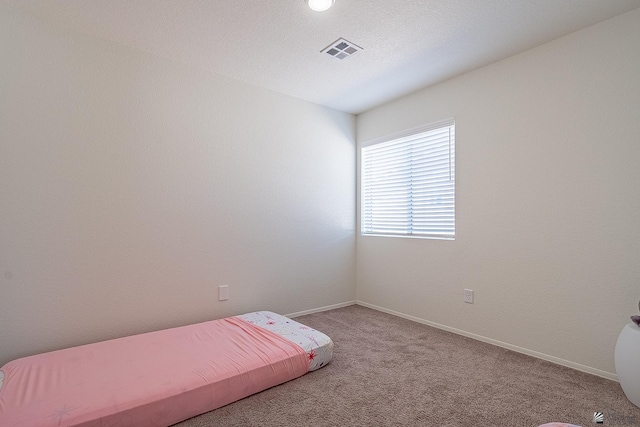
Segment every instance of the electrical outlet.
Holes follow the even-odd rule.
[[[223,301],[228,300],[228,285],[222,285],[224,286],[219,286],[219,294],[218,299],[219,301]]]
[[[474,295],[473,290],[469,289],[465,289],[464,292],[464,302],[467,303],[473,304],[474,300]]]

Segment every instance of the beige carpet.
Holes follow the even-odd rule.
[[[179,424],[180,427],[225,426],[334,426],[338,427],[359,426],[519,426],[534,427],[554,420],[585,426],[595,426],[592,419],[594,411],[604,412],[604,426],[640,426],[640,410],[626,399],[618,383],[567,368],[360,306],[352,306],[295,318],[300,322],[324,332],[335,340],[334,358],[328,366],[297,379]]]

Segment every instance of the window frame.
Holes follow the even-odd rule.
[[[360,235],[370,237],[395,237],[415,239],[446,240],[455,240],[456,236],[455,223],[456,225],[455,168],[455,121],[454,117],[424,125],[381,137],[365,141],[360,144],[359,155],[359,171],[358,175],[359,181],[359,221]],[[416,232],[413,231],[413,226],[408,227],[405,233],[383,232],[364,232],[369,227],[365,227],[365,207],[368,203],[364,200],[366,195],[365,188],[365,152],[367,148],[381,144],[394,142],[413,137],[419,140],[419,135],[447,127],[450,127],[449,146],[449,170],[451,184],[452,204],[451,211],[453,218],[450,223],[452,228],[451,232],[434,233]],[[411,142],[410,138],[406,143],[407,147]],[[413,206],[413,196],[409,204]],[[409,221],[413,224],[413,218]]]

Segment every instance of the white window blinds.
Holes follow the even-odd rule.
[[[455,125],[453,119],[444,122],[414,130],[410,134],[386,140],[363,147],[361,153],[361,235],[383,235],[406,236],[447,239],[455,239]]]

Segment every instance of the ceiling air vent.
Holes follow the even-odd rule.
[[[344,39],[340,38],[327,47],[320,52],[326,53],[334,57],[342,60],[355,54],[364,49]]]

